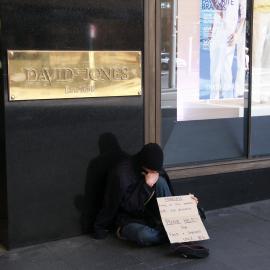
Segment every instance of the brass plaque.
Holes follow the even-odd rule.
[[[8,50],[9,101],[26,100],[56,99],[75,98],[104,97],[119,96],[134,96],[142,94],[142,86],[141,55],[141,51],[28,51]]]

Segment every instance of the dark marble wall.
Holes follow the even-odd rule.
[[[6,180],[6,176],[5,155],[5,140],[4,119],[4,106],[3,91],[1,91],[0,98],[0,242],[6,242],[6,229],[7,213]],[[0,89],[4,89],[3,80],[3,74],[4,73],[0,72]],[[0,52],[1,50],[2,38],[0,34]],[[3,61],[2,55],[1,54],[0,58],[1,64]]]
[[[242,204],[255,201],[270,199],[270,183],[269,179],[270,173],[270,168],[266,168],[264,169],[260,169],[247,171],[228,173],[206,176],[187,178],[180,181],[174,181],[174,187],[177,194],[187,194],[191,192],[199,198],[201,206],[208,210],[209,210],[227,207],[234,205]]]
[[[8,210],[9,247],[13,247],[42,241],[73,236],[81,233],[80,220],[80,214],[74,202],[77,195],[84,193],[88,164],[101,154],[97,143],[102,133],[109,132],[113,133],[119,142],[122,149],[130,153],[134,153],[142,146],[144,134],[143,127],[143,97],[123,97],[33,101],[8,102],[8,95],[6,53],[7,49],[36,50],[143,50],[144,38],[143,1],[110,0],[98,1],[87,0],[67,1],[60,0],[54,1],[10,1],[0,0],[0,7],[2,44],[1,49],[1,56],[4,60],[1,75],[4,93],[1,97],[5,109],[6,171]],[[94,40],[89,37],[89,24],[94,24],[97,29],[97,36]],[[5,119],[2,111],[1,116],[1,125]]]

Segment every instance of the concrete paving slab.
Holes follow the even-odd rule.
[[[148,248],[150,247],[143,248],[139,248],[135,249],[129,251],[129,254],[133,254],[136,258],[143,262],[150,267],[154,269],[160,267],[165,267],[176,264],[181,264],[185,263],[185,259],[170,253],[169,244],[165,245],[167,244],[155,247]]]
[[[268,265],[270,264],[269,251],[260,245],[249,240],[241,236],[243,235],[238,236],[229,232],[222,232],[212,230],[212,240],[206,243],[205,246],[209,247],[211,254],[211,258],[215,258],[224,264],[224,265],[229,266],[233,269],[235,268],[241,270],[243,269],[248,270],[253,270],[255,266],[250,267],[251,263],[260,262],[261,257],[265,257],[268,261]]]
[[[6,263],[4,262],[0,262],[0,269],[7,270],[75,270],[62,261],[53,260],[51,261],[45,261],[33,262],[27,261],[21,260],[23,261],[10,262]]]
[[[87,235],[82,235],[84,236],[75,237],[67,239],[65,239],[57,241],[49,242],[44,244],[49,251],[56,256],[60,258],[63,257],[68,256],[72,254],[79,249],[85,246],[89,246],[88,248],[91,252],[91,249],[94,250],[96,249],[96,244],[98,241],[91,238]]]
[[[266,200],[262,201],[258,201],[260,202],[246,204],[233,207],[232,208],[232,209],[236,209],[242,212],[244,212],[250,215],[252,215],[266,221],[270,221],[270,213],[269,200]]]
[[[0,257],[1,255],[2,254],[6,252],[6,249],[4,248],[5,247],[0,244]]]
[[[190,260],[186,260],[186,262],[183,266],[183,264],[176,264],[165,267],[159,268],[156,269],[163,270],[181,270],[179,269],[188,270],[243,270],[230,267],[219,261],[214,259],[211,257],[210,257],[202,260],[194,260],[196,259]]]
[[[131,243],[118,240],[113,234],[104,240],[97,240],[93,239],[88,236],[81,236],[77,237],[14,250],[0,253],[0,270],[52,270],[57,269],[62,270],[125,270],[148,270],[152,269],[169,270],[180,269],[193,270],[269,270],[270,260],[269,252],[270,248],[270,234],[268,233],[270,226],[270,200],[211,211],[207,213],[207,220],[206,224],[211,240],[200,243],[210,249],[210,255],[207,259],[197,260],[185,259],[175,255],[171,255],[169,251],[169,244],[154,247],[144,248],[139,247]]]
[[[33,270],[37,269],[38,270],[57,269],[61,270],[62,269],[73,270],[64,262],[59,260],[49,252],[45,245],[36,245],[38,246],[33,246],[25,248],[16,249],[12,251],[4,253],[0,258],[0,269],[9,270]]]
[[[149,266],[144,263],[140,263],[142,264],[139,264],[128,266],[125,268],[123,269],[126,270],[149,270],[153,269],[153,268]]]
[[[91,269],[95,270],[99,269],[106,270],[106,269],[111,270],[119,270],[127,268],[128,266],[141,264],[142,262],[135,257],[127,254],[123,254],[116,249],[106,246],[106,248],[102,248],[102,245],[96,244],[89,244],[81,246],[75,249],[71,252],[70,248],[59,248],[61,249],[55,248],[53,250],[49,248],[50,251],[57,256],[57,258],[62,260],[70,266],[75,269],[85,270],[83,269],[91,270]]]
[[[238,209],[246,206],[240,206],[227,209],[223,209],[212,211],[208,214],[209,222],[208,230],[209,229],[217,230],[221,232],[230,232],[231,234],[251,242],[256,243],[259,245],[270,248],[270,235],[268,232],[270,227],[270,223],[265,219],[259,218],[254,214],[247,211],[241,211]],[[265,216],[266,218],[270,217],[270,213],[268,214],[266,209],[264,217]],[[261,208],[267,207],[265,201],[264,204],[260,204]],[[260,210],[259,213],[265,210]]]

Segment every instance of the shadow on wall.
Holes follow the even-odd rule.
[[[100,155],[93,159],[89,163],[87,171],[85,187],[85,191],[84,195],[77,195],[74,200],[75,207],[81,212],[81,223],[82,233],[89,233],[93,232],[93,225],[97,215],[102,205],[107,178],[108,172],[121,160],[128,155],[122,150],[116,137],[111,133],[105,133],[100,135],[98,145],[99,143],[99,149]]]

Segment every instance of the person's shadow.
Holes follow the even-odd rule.
[[[85,191],[84,195],[77,195],[74,200],[75,207],[81,212],[81,223],[82,233],[93,233],[93,227],[96,217],[102,206],[104,195],[107,179],[108,172],[120,161],[128,155],[121,149],[121,148],[115,136],[111,133],[105,133],[100,135],[98,144],[99,148],[100,155],[92,160],[90,162],[88,166],[87,171],[85,187]]]

